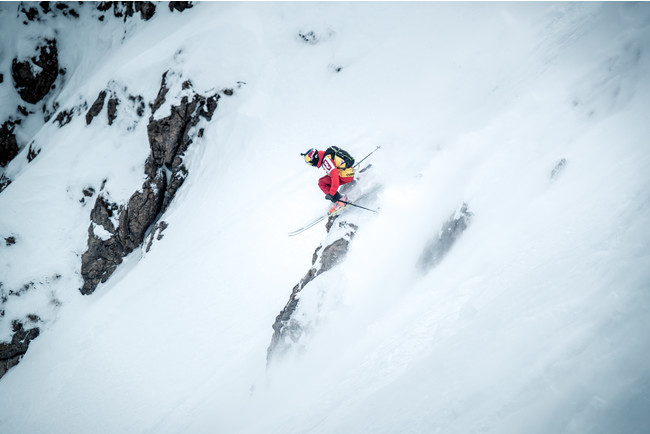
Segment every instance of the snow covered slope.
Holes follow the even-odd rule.
[[[58,45],[67,78],[45,104],[57,103],[57,111],[21,131],[21,141],[41,150],[28,164],[26,146],[2,171],[12,181],[0,194],[0,237],[0,272],[2,299],[0,341],[11,339],[15,321],[41,331],[19,363],[0,378],[0,431],[4,433],[356,432],[641,433],[650,430],[650,318],[650,148],[650,6],[643,3],[199,3],[179,14],[159,3],[152,19],[96,25],[97,15],[81,15],[78,26],[41,23],[67,32]],[[214,115],[190,131],[193,141],[181,158],[188,175],[159,220],[167,223],[141,248],[135,249],[91,295],[82,295],[81,257],[88,248],[91,213],[100,196],[121,207],[143,186],[150,148],[149,122],[166,117],[188,93],[220,96]],[[311,263],[313,251],[327,236],[322,226],[290,238],[287,234],[327,208],[316,183],[320,173],[305,165],[298,153],[336,143],[360,159],[380,144],[383,148],[372,156],[373,178],[384,186],[375,203],[379,215],[352,209],[343,216],[358,226],[345,260],[301,289],[296,315],[307,331],[295,348],[266,367],[274,319]],[[466,229],[440,261],[423,260],[444,225],[465,203],[472,217]],[[108,106],[89,124],[84,116],[103,89],[120,96],[115,119],[109,124]],[[3,42],[1,92],[12,95],[9,65],[21,42]],[[154,110],[164,72],[173,78],[164,107]],[[2,7],[0,19],[20,32],[14,9]],[[95,235],[108,239],[112,233],[94,224]]]

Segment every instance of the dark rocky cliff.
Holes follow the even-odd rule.
[[[125,257],[143,243],[146,233],[164,212],[185,180],[188,171],[183,162],[183,155],[202,130],[190,133],[200,120],[210,121],[216,109],[220,97],[217,93],[205,97],[193,92],[193,97],[183,96],[179,102],[172,105],[170,116],[158,119],[153,118],[156,112],[166,100],[169,92],[166,72],[163,76],[158,96],[151,105],[152,111],[147,130],[150,153],[144,168],[146,179],[140,190],[134,192],[126,205],[111,203],[101,192],[97,198],[90,216],[91,223],[88,229],[88,250],[82,255],[81,272],[84,282],[80,291],[84,294],[92,294],[99,283],[105,283]],[[104,89],[98,96],[86,115],[86,122],[90,123],[102,110],[103,103],[109,91]],[[108,238],[99,236],[95,231],[98,225],[111,234]],[[191,81],[185,81],[182,85],[183,91],[192,90]]]

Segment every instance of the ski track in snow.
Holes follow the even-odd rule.
[[[11,83],[11,58],[29,56],[34,38],[56,36],[65,77],[52,96],[62,110],[93,103],[102,89],[145,98],[146,114],[141,118],[125,104],[110,127],[104,110],[88,127],[81,109],[66,126],[34,116],[20,128],[18,139],[42,151],[28,164],[28,145],[2,172],[14,181],[0,195],[0,295],[31,285],[22,295],[9,297],[0,320],[0,342],[11,339],[11,320],[38,314],[40,332],[19,364],[0,379],[0,433],[164,433],[197,432],[282,433],[386,432],[457,433],[638,433],[650,431],[649,299],[650,155],[650,6],[644,3],[203,3],[178,14],[160,3],[152,20],[98,22],[96,16],[83,17],[74,28],[61,19],[23,26],[13,3],[0,7],[0,26],[7,37],[0,42],[0,122],[21,102]],[[222,95],[213,119],[183,157],[190,174],[162,218],[168,225],[149,252],[137,248],[91,296],[81,296],[80,255],[86,250],[90,211],[100,190],[113,202],[124,205],[144,181],[143,166],[149,152],[147,121],[164,72],[170,70],[176,85],[188,79],[200,94],[234,88],[233,96]],[[336,144],[360,159],[378,145],[383,147],[370,158],[373,180],[384,186],[374,204],[379,215],[349,209],[345,214],[359,226],[345,261],[304,287],[296,316],[307,329],[292,353],[266,368],[266,353],[274,320],[295,285],[310,267],[313,250],[325,239],[324,223],[292,238],[285,234],[327,209],[316,181],[323,174],[305,166],[299,152]],[[473,216],[470,224],[438,265],[423,272],[416,267],[425,247],[464,202]],[[166,117],[176,100],[169,99],[155,118]],[[98,193],[84,199],[88,186]],[[14,246],[2,241],[14,235]]]

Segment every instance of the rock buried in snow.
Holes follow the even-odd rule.
[[[467,203],[463,203],[459,208],[443,225],[439,232],[428,242],[423,251],[418,262],[418,268],[421,272],[425,272],[439,264],[468,226],[468,225],[473,214],[467,210]]]
[[[554,180],[561,174],[566,166],[567,162],[565,158],[563,158],[557,162],[551,173],[551,179]]]

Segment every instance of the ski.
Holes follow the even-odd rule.
[[[294,231],[288,233],[289,236],[293,236],[299,234],[316,225],[331,216],[337,215],[338,214],[352,206],[354,206],[374,212],[378,212],[375,210],[373,210],[357,205],[357,201],[358,202],[369,196],[377,191],[380,187],[376,187],[358,197],[354,202],[348,202],[342,207],[331,213],[326,214],[317,218],[317,219]]]
[[[346,205],[331,213],[326,214],[317,218],[317,219],[294,231],[288,233],[289,236],[293,236],[301,233],[314,226],[331,216],[337,215],[350,205]]]

